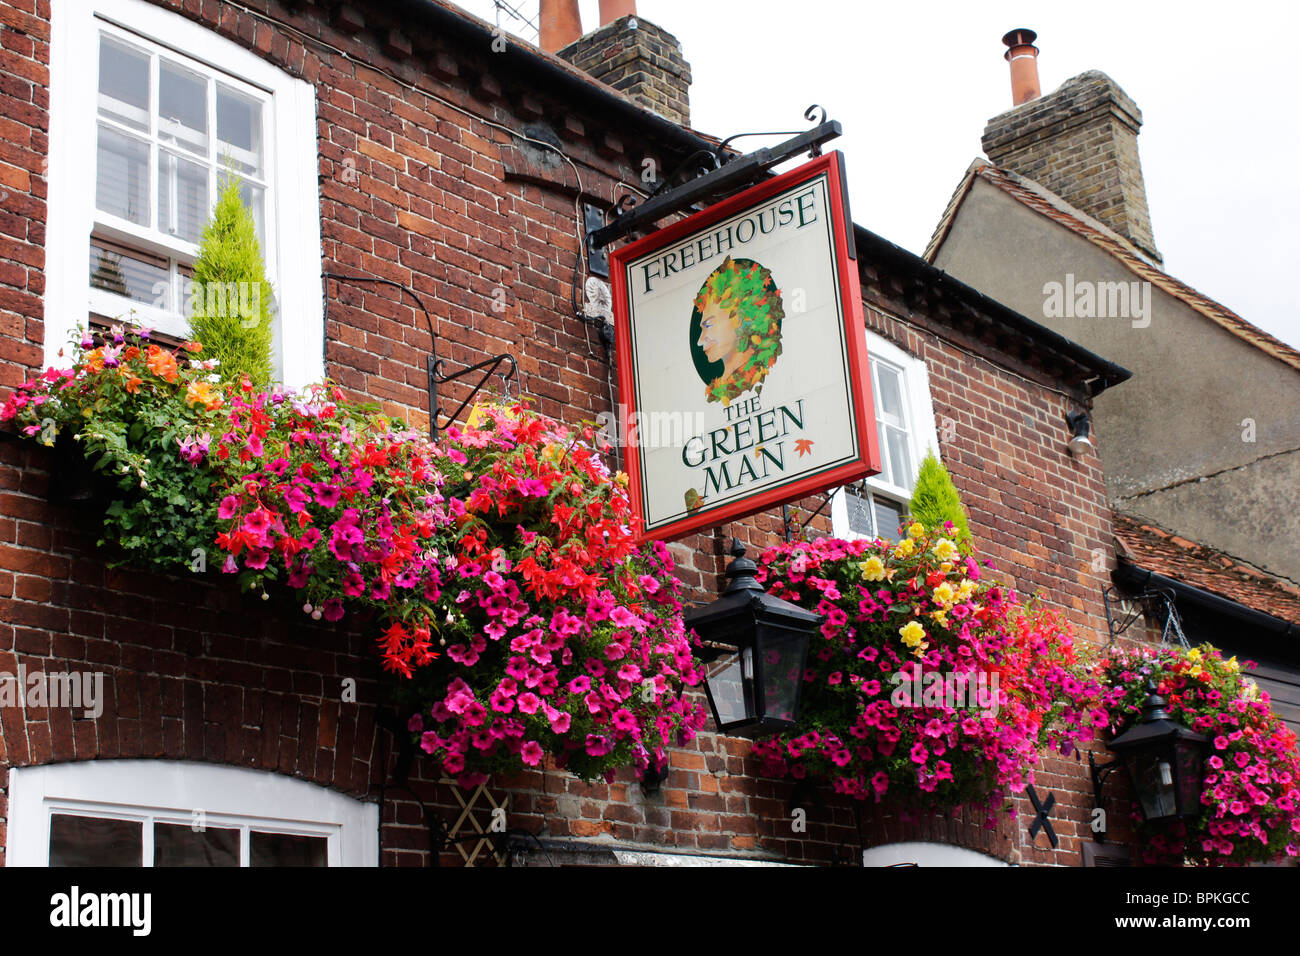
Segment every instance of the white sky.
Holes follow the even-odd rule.
[[[1168,272],[1293,346],[1300,347],[1300,192],[1296,183],[1300,153],[1300,69],[1294,53],[1300,6],[1289,2],[1179,3],[1097,0],[1087,5],[992,1],[922,0],[913,4],[822,0],[638,0],[638,14],[676,35],[692,68],[692,126],[721,138],[742,131],[806,129],[802,110],[819,102],[846,130],[831,146],[845,151],[854,221],[920,255],[966,166],[978,155],[985,121],[1011,107],[1009,74],[1000,37],[1011,28],[1026,27],[1038,33],[1040,83],[1045,94],[1088,68],[1106,72],[1136,101],[1144,117],[1139,146],[1155,238]],[[492,0],[459,0],[463,7],[490,22],[497,22]],[[599,26],[597,0],[580,0],[584,30]],[[502,14],[502,27],[535,42],[535,33]],[[536,21],[538,0],[510,1]],[[775,142],[773,138],[740,141],[746,150]]]

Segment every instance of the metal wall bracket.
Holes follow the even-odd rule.
[[[842,134],[842,126],[836,121],[826,121],[824,109],[814,106],[805,113],[807,119],[821,118],[821,122],[814,128],[770,148],[763,148],[739,157],[731,157],[723,151],[727,140],[711,154],[703,150],[688,158],[687,164],[697,163],[701,158],[710,160],[713,167],[680,186],[658,191],[642,204],[635,205],[635,198],[627,195],[620,197],[614,209],[616,217],[610,224],[588,233],[587,240],[590,249],[601,249],[637,230],[724,192],[735,192],[756,182],[772,167],[798,154],[820,155],[822,144]]]
[[[424,315],[431,338],[431,352],[426,357],[426,366],[430,440],[436,441],[440,430],[450,425],[473,401],[491,376],[499,369],[503,362],[509,362],[509,370],[502,373],[507,396],[511,394],[511,381],[517,381],[517,364],[512,356],[507,353],[498,354],[476,364],[452,373],[443,372],[445,360],[437,358],[437,337],[431,315],[422,298],[411,289],[395,281],[379,277],[323,272],[324,278],[343,282],[366,283],[390,286],[404,293],[414,300]],[[437,385],[451,382],[481,369],[483,374],[466,399],[449,415],[442,413],[438,402]],[[324,320],[328,322],[330,297],[326,294],[324,306]],[[446,419],[442,425],[438,424],[439,415]]]

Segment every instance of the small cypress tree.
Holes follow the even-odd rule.
[[[204,230],[191,281],[186,288],[188,318],[192,337],[203,345],[202,357],[220,359],[219,371],[225,381],[238,382],[246,374],[255,385],[268,385],[273,375],[272,354],[272,287],[265,277],[265,267],[253,217],[241,198],[239,177],[228,171],[222,175],[218,200]]]
[[[932,452],[928,452],[920,467],[916,483],[909,507],[913,518],[928,527],[942,527],[945,522],[950,521],[956,526],[958,537],[965,538],[969,536],[968,520],[959,495],[946,469],[937,459]]]

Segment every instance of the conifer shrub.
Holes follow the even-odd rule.
[[[932,452],[928,452],[921,464],[909,508],[914,520],[919,521],[928,528],[941,527],[949,520],[955,525],[961,538],[969,538],[968,520],[958,492],[945,468]]]
[[[265,277],[265,267],[252,214],[241,198],[239,177],[227,171],[222,177],[218,200],[204,230],[191,281],[186,285],[186,309],[192,337],[203,345],[203,358],[220,360],[219,371],[225,380],[238,383],[245,375],[257,386],[269,384],[273,374],[272,349],[273,340],[272,309],[273,289]]]

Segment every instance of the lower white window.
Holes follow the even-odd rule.
[[[906,515],[919,466],[928,451],[939,454],[934,412],[930,395],[928,374],[924,362],[868,330],[867,340],[873,399],[882,463],[881,473],[845,487],[833,496],[831,511],[834,535],[847,539],[863,538],[897,540],[900,526]]]
[[[313,784],[265,771],[195,763],[152,760],[115,760],[79,762],[10,770],[8,865],[145,867],[160,866],[373,866],[378,864],[378,807]]]

